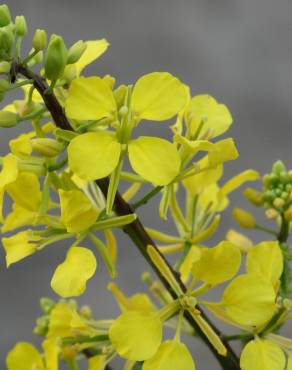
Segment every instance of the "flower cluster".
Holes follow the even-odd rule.
[[[147,73],[131,85],[120,84],[110,75],[84,77],[84,68],[104,54],[110,44],[104,39],[77,42],[68,48],[61,36],[53,34],[47,42],[47,33],[39,28],[33,36],[32,49],[26,56],[22,55],[22,41],[27,32],[25,17],[19,15],[13,22],[7,5],[0,5],[0,96],[4,104],[0,112],[0,126],[2,130],[15,126],[20,133],[9,142],[9,152],[0,158],[0,211],[1,237],[8,267],[57,242],[61,244],[66,239],[72,240],[65,259],[56,269],[51,279],[51,287],[61,300],[41,299],[42,316],[37,319],[35,333],[42,337],[41,351],[30,343],[20,342],[8,353],[6,361],[8,370],[58,370],[61,362],[65,362],[71,370],[77,370],[80,362],[87,361],[89,370],[109,369],[110,363],[118,356],[125,361],[125,370],[195,370],[195,364],[202,369],[201,357],[184,343],[185,336],[200,338],[207,344],[224,369],[260,370],[282,370],[292,368],[292,340],[279,334],[280,329],[292,316],[291,286],[292,276],[290,267],[291,251],[288,241],[292,211],[292,176],[281,161],[275,162],[271,173],[262,177],[255,169],[248,169],[227,180],[223,176],[226,162],[238,159],[238,152],[232,138],[218,138],[229,130],[233,119],[227,107],[209,95],[192,95],[190,88],[178,78],[167,72]],[[122,313],[116,318],[96,319],[88,306],[79,307],[72,298],[84,293],[88,281],[95,275],[98,259],[106,265],[110,279],[117,279],[118,244],[114,233],[118,227],[124,230],[156,273],[155,279],[146,271],[141,278],[148,286],[148,292],[127,297],[114,281],[110,281],[108,286]],[[261,190],[246,187],[242,193],[254,205],[264,208],[268,220],[275,220],[275,228],[259,224],[253,214],[240,208],[233,208],[233,217],[241,227],[267,233],[262,243],[254,243],[245,235],[232,229],[227,232],[225,239],[215,245],[210,239],[216,234],[223,213],[229,206],[231,193],[247,183],[253,183],[259,180],[263,182]],[[165,222],[170,219],[175,227],[170,235],[154,226],[144,227],[138,217],[138,209],[155,197],[159,198],[153,209]],[[170,139],[138,135],[137,125],[154,125],[158,123],[169,127]],[[214,324],[218,320],[234,328],[235,334],[225,336]],[[6,102],[10,92],[16,88],[22,92],[22,99]],[[229,343],[234,340],[242,340],[242,350],[239,358]],[[210,299],[209,292],[217,288],[220,293],[217,301]],[[121,184],[126,190],[120,195]],[[165,258],[172,254],[171,263]]]

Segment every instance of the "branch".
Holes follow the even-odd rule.
[[[47,108],[50,112],[55,123],[60,128],[68,130],[73,130],[61,106],[53,93],[47,94],[48,85],[44,79],[27,68],[23,64],[14,63],[11,74],[11,80],[14,81],[17,75],[20,74],[29,79],[33,80],[34,86],[42,97]],[[147,246],[152,245],[166,262],[171,272],[183,291],[186,292],[187,289],[181,280],[179,274],[172,268],[158,249],[154,242],[151,238],[138,218],[133,222],[125,226],[123,229],[134,243],[167,289],[174,299],[178,298],[158,269],[156,267],[151,260],[147,252]],[[208,323],[221,339],[227,350],[227,354],[225,357],[220,355],[211,344],[208,339],[200,328],[190,315],[186,311],[185,316],[188,321],[195,331],[209,348],[223,368],[227,370],[240,370],[239,361],[238,357],[217,327],[213,324],[203,311],[201,307],[198,307],[201,313],[202,318]],[[135,213],[134,209],[125,201],[119,193],[117,192],[114,203],[114,210],[119,216],[132,214]],[[109,178],[105,178],[95,181],[106,198],[108,192],[109,182]]]

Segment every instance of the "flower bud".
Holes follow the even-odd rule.
[[[278,196],[273,202],[274,207],[277,209],[282,208],[284,206],[285,202],[282,198],[278,198]]]
[[[68,52],[68,55],[67,64],[73,64],[77,62],[83,54],[87,47],[86,43],[84,41],[80,40],[75,43],[75,44],[71,46]]]
[[[273,208],[270,208],[265,211],[265,216],[266,214],[267,219],[271,220],[276,219],[279,215],[278,211]]]
[[[11,28],[9,27],[3,27],[1,28],[0,29],[0,54],[10,54],[12,48],[14,43],[14,36]]]
[[[86,305],[85,305],[81,307],[79,311],[80,315],[87,319],[91,319],[92,317],[92,311],[90,307]]]
[[[3,110],[1,111],[0,112],[0,127],[4,128],[8,128],[16,126],[18,122],[18,115],[12,112],[11,112]]]
[[[46,48],[47,40],[47,35],[44,29],[37,29],[35,32],[32,43],[33,47],[36,51],[40,51],[45,49]]]
[[[10,84],[7,80],[1,79],[0,80],[0,93],[4,93],[9,90],[10,86]]]
[[[2,61],[1,63],[0,61],[0,74],[9,73],[9,72],[11,68],[11,63],[10,63],[6,61]]]
[[[272,172],[276,174],[279,174],[284,171],[286,172],[286,168],[283,162],[279,160],[274,163],[272,168]]]
[[[4,27],[8,25],[11,21],[11,17],[9,9],[7,5],[5,4],[4,4],[0,6],[0,27]]]
[[[75,65],[69,64],[70,65],[66,65],[62,78],[68,83],[69,83],[74,80],[77,76],[76,72],[76,68]]]
[[[25,17],[22,15],[20,16],[16,16],[15,21],[15,29],[16,35],[20,37],[24,37],[27,33],[27,25]]]
[[[292,220],[292,206],[290,206],[284,214],[285,220],[291,222]]]
[[[54,139],[48,138],[35,138],[37,139],[32,139],[31,142],[33,150],[42,155],[46,157],[54,157],[58,155],[63,151],[64,147],[61,143]]]
[[[124,105],[125,97],[128,89],[126,85],[121,85],[116,89],[114,91],[114,95],[118,108],[119,108]]]
[[[52,81],[55,81],[62,76],[67,62],[67,50],[64,42],[62,37],[56,35],[52,35],[49,43],[45,59],[45,73],[47,78]]]
[[[253,215],[250,213],[244,210],[239,208],[236,208],[232,210],[232,215],[235,220],[241,227],[246,228],[254,228],[256,225],[256,221]]]
[[[55,302],[52,299],[44,297],[40,299],[40,304],[41,310],[42,310],[44,314],[49,314],[54,307],[55,306]]]
[[[253,204],[257,206],[261,206],[263,203],[263,195],[259,192],[258,192],[251,188],[246,188],[243,192],[243,194],[247,200],[248,200]]]

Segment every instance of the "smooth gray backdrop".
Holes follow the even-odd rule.
[[[228,105],[234,117],[234,124],[230,132],[236,141],[241,155],[238,161],[227,165],[226,173],[230,175],[249,167],[267,171],[274,160],[281,158],[291,167],[292,75],[291,71],[292,43],[291,3],[286,0],[182,0],[178,1],[170,0],[91,0],[7,0],[14,15],[24,14],[27,18],[30,29],[44,28],[50,33],[62,34],[69,45],[79,39],[93,39],[106,37],[111,44],[109,51],[86,72],[101,75],[108,73],[117,77],[118,82],[132,83],[142,74],[153,71],[169,71],[190,85],[193,93],[209,93]],[[48,283],[56,265],[63,260],[66,249],[61,245],[49,248],[6,269],[2,249],[0,253],[0,368],[5,369],[5,353],[19,340],[39,341],[31,333],[35,318],[39,314],[38,301],[40,296],[54,296]],[[120,283],[127,293],[133,293],[140,285],[139,277],[145,266],[144,261],[128,239],[120,233],[119,253],[120,257],[119,267]],[[105,290],[108,277],[101,262],[98,271],[89,284],[87,292],[80,298],[80,302],[91,304],[96,314],[109,318],[118,312],[112,298]],[[218,365],[202,344],[195,340],[191,344],[199,370],[219,369]],[[166,135],[164,124],[145,124],[143,128],[144,133]],[[139,213],[146,225],[153,225],[154,202]],[[8,140],[15,132],[1,129],[0,134],[1,145],[0,155],[6,153]],[[223,232],[232,224],[228,210],[223,223]],[[239,192],[233,199],[236,205],[244,203]],[[256,235],[255,240],[262,236]],[[120,363],[116,368],[122,368]]]

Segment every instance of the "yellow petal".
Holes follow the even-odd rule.
[[[209,153],[209,165],[213,167],[221,164],[227,161],[229,161],[237,159],[239,155],[233,139],[229,138],[219,141],[214,144],[215,148],[211,151]]]
[[[201,248],[198,247],[193,245],[190,249],[187,255],[181,265],[179,270],[181,275],[181,278],[183,282],[187,282],[187,281],[189,278],[193,265],[196,262],[200,259],[201,255]]]
[[[2,243],[6,253],[6,263],[7,267],[14,263],[19,261],[28,256],[32,254],[37,250],[38,244],[37,242],[42,238],[34,235],[33,234],[32,230],[27,230],[18,233],[12,236],[6,238],[2,238]]]
[[[109,283],[107,288],[111,291],[115,298],[121,310],[124,311],[128,310],[132,311],[153,312],[155,311],[155,307],[151,301],[147,294],[139,293],[136,294],[128,298],[124,294],[115,283]]]
[[[260,243],[249,249],[247,256],[246,265],[246,269],[247,273],[254,273],[267,279],[275,286],[282,274],[283,268],[283,255],[280,247],[278,241],[265,241]]]
[[[232,118],[230,113],[228,109],[225,105],[218,103],[212,96],[208,95],[199,95],[192,98],[185,112],[185,120],[188,127],[192,136],[197,135],[197,138],[203,138],[208,139],[216,137],[222,134],[227,131],[232,123]]]
[[[30,133],[25,133],[20,135],[14,139],[10,140],[9,142],[9,146],[14,155],[21,156],[28,156],[31,154],[32,150],[32,146],[30,140],[32,138],[35,136],[35,132],[28,132]]]
[[[175,370],[179,369],[184,370],[195,370],[195,364],[191,355],[185,344],[182,343],[175,340],[168,340],[161,344],[156,353],[153,357],[145,361],[142,367],[142,370]]]
[[[129,159],[132,167],[140,176],[156,185],[167,185],[178,175],[180,167],[180,157],[175,145],[163,139],[152,137],[146,137],[142,136],[137,139],[131,141],[128,148],[129,154]]]
[[[37,213],[28,210],[20,206],[16,203],[14,203],[13,206],[13,211],[7,215],[7,216],[4,221],[3,225],[1,229],[2,233],[8,232],[23,226],[33,224],[36,219],[37,215]]]
[[[101,56],[107,49],[109,45],[108,41],[106,39],[103,39],[99,40],[94,40],[86,41],[86,45],[87,47],[85,51],[82,55],[80,59],[74,64],[76,68],[76,75],[79,76],[80,74],[86,66],[90,64]]]
[[[216,145],[213,143],[207,140],[194,140],[196,141],[189,140],[184,137],[180,135],[176,134],[174,137],[174,141],[179,143],[183,145],[188,149],[190,154],[195,155],[200,151],[204,151],[208,152],[214,150],[216,150]]]
[[[89,357],[88,364],[88,370],[104,370],[106,366],[106,356],[104,355],[97,355],[90,358]]]
[[[82,191],[76,190],[64,191],[66,190],[60,190],[59,192],[61,211],[61,219],[68,232],[78,233],[85,230],[89,228],[96,222],[98,211],[96,207],[92,205],[92,204],[87,197]]]
[[[21,172],[17,178],[14,182],[7,185],[7,191],[15,203],[28,210],[33,212],[38,210],[41,202],[42,194],[40,188],[40,183],[37,175],[33,173],[27,172]]]
[[[274,314],[276,307],[275,303],[276,295],[272,285],[269,281],[253,274],[246,274],[237,277],[228,285],[223,294],[222,304],[225,306],[227,314],[235,321],[242,325],[253,326],[258,326],[267,322]]]
[[[192,195],[196,195],[200,193],[208,186],[218,181],[221,177],[223,173],[223,169],[222,165],[218,165],[218,166],[208,170],[204,170],[204,171],[189,177],[183,180],[184,185],[190,193]],[[198,163],[200,169],[204,169],[208,167],[209,160],[207,155],[201,159]]]
[[[80,247],[71,247],[67,253],[65,261],[57,267],[52,278],[51,282],[51,286],[53,290],[63,298],[78,296],[82,294],[85,290],[87,281],[94,275],[96,268],[96,259],[93,253],[89,249]]]
[[[112,116],[116,111],[116,103],[112,91],[109,87],[100,77],[95,76],[93,77],[80,77],[74,80],[71,84],[68,93],[68,97],[65,104],[65,108],[66,114],[69,118],[82,121],[83,120],[98,120],[102,118]]]
[[[54,339],[46,339],[43,343],[42,345],[44,350],[44,355],[46,367],[46,370],[58,370],[58,357],[60,350],[58,343],[58,341]]]
[[[13,182],[17,179],[18,174],[18,170],[17,159],[13,154],[9,154],[3,158],[2,163],[2,170],[0,173],[0,188],[1,190],[5,188],[6,186],[7,185]]]
[[[55,305],[50,314],[49,323],[49,329],[47,337],[50,339],[63,338],[70,337],[78,335],[91,335],[91,328],[88,327],[85,320],[71,307],[64,303],[59,303]]]
[[[246,182],[258,180],[260,176],[258,172],[254,170],[250,169],[242,172],[232,178],[228,181],[222,186],[221,191],[222,196],[225,196],[232,192],[241,186]]]
[[[134,87],[132,95],[131,106],[132,110],[139,118],[143,119],[160,121],[169,119],[178,113],[184,106],[188,98],[187,92],[185,87],[177,78],[166,72],[155,72],[143,76],[137,81]]]
[[[150,358],[155,354],[162,340],[162,323],[157,315],[149,313],[132,311],[126,311],[115,320],[109,330],[109,337],[115,349],[121,357],[129,360],[138,361],[142,361]]]
[[[91,133],[86,133],[75,138],[71,141],[68,147],[68,159],[71,170],[84,180],[91,181],[108,176],[116,167],[119,160],[121,149],[121,144],[117,142],[116,137],[106,132],[89,132]]]
[[[44,370],[44,368],[41,356],[37,350],[32,344],[24,342],[20,342],[10,351],[7,357],[6,362],[8,370],[33,370],[31,369],[40,370]]]
[[[284,370],[286,361],[285,356],[283,352],[280,347],[276,345],[271,341],[267,340],[256,339],[249,342],[244,348],[241,354],[240,365],[242,370],[257,370],[261,369],[268,370]]]
[[[201,248],[201,254],[200,258],[193,265],[192,272],[194,276],[198,279],[203,281],[208,284],[212,285],[216,285],[224,282],[229,280],[238,272],[241,262],[241,255],[239,250],[236,246],[226,240],[214,247],[210,248]]]

